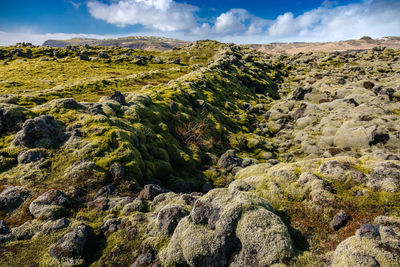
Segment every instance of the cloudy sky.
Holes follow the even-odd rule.
[[[39,1],[25,0],[12,1],[0,0],[2,8],[0,10],[0,45],[8,45],[23,41],[41,45],[46,39],[66,39],[74,37],[109,38],[137,35],[151,35],[177,38],[186,40],[213,39],[227,42],[244,43],[260,43],[306,41],[334,41],[359,38],[366,35],[376,38],[386,36],[400,36],[400,0],[368,0],[360,1],[348,0],[328,1],[306,0],[302,1],[276,0],[200,0],[43,0]]]

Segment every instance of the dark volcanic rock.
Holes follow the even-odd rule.
[[[208,203],[206,203],[198,199],[195,203],[193,208],[190,214],[190,217],[193,222],[199,224],[207,224],[210,229],[214,229],[216,221],[219,219],[219,209],[215,208],[214,208]]]
[[[18,156],[18,163],[23,164],[27,164],[33,162],[35,162],[41,160],[44,156],[42,151],[37,149],[34,149],[30,150],[21,152]]]
[[[41,195],[30,204],[29,209],[32,215],[36,218],[56,218],[60,216],[65,211],[66,207],[70,204],[70,200],[67,197],[61,190],[51,189]]]
[[[170,235],[171,234],[172,234],[180,220],[184,217],[188,215],[190,213],[184,208],[186,207],[182,206],[176,205],[178,206],[166,207],[160,210],[157,216],[159,227],[162,233]]]
[[[98,57],[102,59],[107,59],[111,57],[106,53],[104,52],[99,52],[101,53],[98,53]]]
[[[5,186],[5,187],[2,192],[1,190],[0,197],[0,210],[3,211],[10,212],[14,210],[20,206],[30,195],[30,192],[26,189],[22,187],[16,186]]]
[[[367,81],[363,83],[363,87],[366,89],[370,89],[369,90],[374,88],[375,84],[373,82]]]
[[[356,236],[363,237],[365,237],[373,239],[380,239],[380,235],[378,226],[374,226],[371,224],[363,224],[356,232]]]
[[[138,198],[140,199],[149,200],[153,200],[157,195],[168,192],[164,189],[157,185],[153,184],[147,184],[149,185],[145,185],[144,189],[139,193]]]
[[[103,196],[113,196],[118,195],[118,191],[116,187],[112,184],[105,186],[99,189],[99,190],[94,197],[94,199],[96,199]]]
[[[110,99],[114,100],[122,105],[126,105],[126,102],[125,97],[122,93],[118,91],[114,91],[114,92],[110,97]]]
[[[116,218],[112,218],[105,221],[102,226],[101,229],[104,233],[109,234],[117,231],[120,224],[121,224],[121,220]]]
[[[23,125],[21,130],[15,135],[13,142],[14,146],[23,146],[31,148],[35,147],[52,148],[56,148],[67,139],[64,127],[50,115],[43,115],[36,118],[25,121]]]
[[[237,156],[235,150],[231,149],[232,150],[227,150],[220,158],[218,161],[218,167],[221,168],[225,169],[229,171],[236,167],[240,167],[242,164],[242,159]]]
[[[55,246],[50,249],[50,254],[59,260],[62,264],[67,265],[80,265],[85,263],[83,256],[84,247],[86,243],[89,232],[89,227],[83,224],[74,228],[58,240]]]
[[[334,217],[330,224],[330,227],[334,230],[336,231],[340,229],[341,228],[346,225],[347,221],[349,221],[351,217],[350,216],[350,215],[345,212],[346,211],[340,210]]]
[[[296,89],[293,93],[293,99],[296,100],[304,100],[305,95],[308,93],[312,92],[312,88],[306,89],[302,89],[304,88],[300,87]]]

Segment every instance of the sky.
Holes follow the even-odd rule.
[[[38,1],[28,0],[0,0],[0,45],[10,45],[19,42],[30,42],[34,44],[40,44],[49,39],[68,39],[73,37],[106,38],[114,38],[126,36],[161,36],[186,40],[213,39],[225,42],[244,43],[299,42],[303,41],[312,42],[335,41],[361,38],[363,36],[370,36],[376,38],[387,36],[400,36],[400,0],[340,0],[336,1],[300,0],[204,0],[200,1],[192,0],[42,0]]]

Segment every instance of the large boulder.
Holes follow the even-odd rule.
[[[62,266],[82,266],[85,262],[83,255],[84,247],[86,243],[89,232],[89,227],[83,224],[74,228],[59,239],[55,245],[50,249],[50,254],[57,259]]]
[[[25,188],[18,186],[5,186],[5,187],[2,192],[1,190],[0,197],[0,211],[3,211],[10,212],[14,210],[20,206],[30,195],[30,192]]]
[[[400,236],[397,228],[397,233],[391,225],[369,224],[364,224],[356,232],[355,236],[348,238],[338,245],[333,255],[332,267],[353,266],[367,266],[371,267],[386,266],[392,267],[399,266],[400,258]]]
[[[400,186],[400,165],[390,162],[383,162],[376,165],[373,170],[371,174],[367,176],[367,185],[377,190],[382,190],[390,192],[396,192]]]
[[[293,255],[292,242],[286,227],[278,216],[274,212],[268,201],[252,193],[228,189],[215,189],[197,200],[193,209],[188,217],[184,217],[179,223],[175,230],[168,247],[159,254],[161,262],[166,265],[215,266],[267,266],[284,261]]]
[[[13,145],[18,146],[23,146],[31,148],[37,147],[50,148],[56,148],[67,139],[67,135],[65,134],[65,130],[61,123],[55,120],[53,116],[49,115],[43,115],[36,118],[25,121],[23,125],[21,130],[16,134],[13,141]]]
[[[62,191],[54,189],[51,189],[41,195],[36,199],[29,205],[29,210],[34,217],[44,219],[54,218],[58,218],[63,215],[63,214],[70,203],[70,201],[66,195]]]

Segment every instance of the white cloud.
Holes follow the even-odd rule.
[[[87,6],[89,11],[92,16],[98,19],[104,20],[109,23],[122,27],[129,25],[142,24],[145,28],[164,31],[179,31],[188,30],[196,26],[196,19],[194,13],[199,9],[196,7],[191,5],[174,2],[173,0],[119,0],[108,5],[94,0],[87,3]]]
[[[373,37],[378,37],[392,35],[400,35],[400,2],[396,1],[374,1],[368,0],[360,3],[340,6],[332,2],[326,2],[320,7],[307,12],[295,18],[292,13],[286,13],[278,17],[273,24],[268,30],[268,35],[276,39],[291,41],[327,41],[359,38],[364,35],[369,35]]]
[[[95,0],[91,0],[87,5],[92,16],[122,27],[128,25],[142,25],[148,31],[125,34],[124,36],[133,35],[151,35],[177,38],[186,40],[209,39],[214,39],[225,42],[246,43],[258,43],[308,41],[334,41],[359,38],[366,35],[376,38],[384,36],[400,36],[400,0],[365,0],[359,3],[344,5],[340,5],[333,1],[324,1],[320,7],[308,11],[298,16],[289,11],[280,15],[274,20],[269,20],[252,15],[246,9],[232,9],[222,13],[214,20],[196,17],[197,7],[186,4],[178,3],[173,0],[111,0],[110,4],[105,4]],[[73,37],[83,37],[102,38],[119,37],[114,35],[60,34],[25,34],[0,32],[0,45],[8,45],[16,42],[27,41],[39,44],[48,39],[67,39]]]

